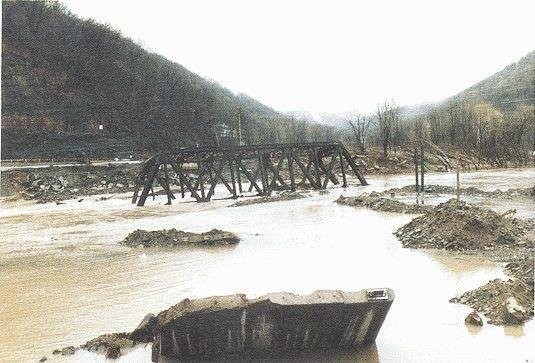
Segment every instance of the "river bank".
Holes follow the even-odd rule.
[[[142,162],[129,160],[111,161],[97,161],[92,164],[60,164],[48,165],[41,163],[8,163],[8,167],[2,164],[0,177],[1,181],[0,196],[14,199],[32,200],[38,203],[60,203],[65,200],[103,194],[111,195],[133,191]],[[413,171],[412,151],[408,150],[400,150],[386,158],[377,150],[371,148],[367,154],[351,152],[352,156],[366,176],[400,174],[410,176]],[[478,170],[483,172],[493,170],[508,170],[503,168],[507,166],[515,167],[520,164],[516,162],[494,162],[463,154],[460,160],[465,160],[459,165],[463,173]],[[443,153],[431,148],[426,155],[426,172],[450,172],[456,164],[454,158],[455,153],[450,153],[450,158]],[[246,200],[237,202],[236,206],[251,204],[259,201]],[[334,172],[339,173],[339,165],[335,165]],[[285,172],[281,171],[281,175],[286,178]],[[298,195],[289,195],[289,199]],[[438,191],[429,190],[432,194]],[[264,201],[276,199],[272,197]],[[405,193],[405,189],[398,192]],[[470,189],[465,191],[470,194]]]

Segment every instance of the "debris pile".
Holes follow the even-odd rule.
[[[498,279],[490,281],[485,285],[473,290],[466,292],[460,296],[450,299],[450,302],[466,304],[485,315],[489,320],[489,324],[504,325],[514,325],[521,324],[534,317],[534,289],[533,270],[534,258],[529,258],[523,260],[512,262],[506,265],[505,271],[516,278],[505,281]]]
[[[135,346],[141,343],[149,343],[153,341],[154,337],[153,331],[157,324],[157,319],[154,314],[148,314],[142,321],[135,330],[129,333],[113,333],[101,335],[85,343],[78,347],[71,346],[60,349],[53,350],[54,355],[58,354],[65,355],[72,355],[79,349],[84,349],[93,352],[105,355],[107,359],[116,359],[127,352]]]
[[[137,166],[109,164],[105,166],[93,166],[89,165],[77,166],[52,166],[44,168],[26,169],[15,169],[2,172],[2,196],[9,196],[17,195],[26,200],[36,200],[38,204],[74,198],[78,196],[111,193],[119,193],[129,191],[134,187],[133,182],[136,178]]]
[[[533,247],[533,235],[534,225],[533,221],[519,219],[498,214],[492,210],[480,208],[454,199],[452,199],[435,207],[428,213],[418,217],[399,229],[395,233],[405,247],[420,248],[434,248],[454,250],[484,250],[493,248],[512,247]]]
[[[357,207],[365,207],[376,211],[415,214],[421,214],[432,210],[432,206],[417,204],[409,204],[394,199],[382,197],[382,193],[373,192],[369,194],[365,193],[358,196],[348,197],[340,196],[335,202],[339,204]]]
[[[305,198],[305,196],[298,192],[286,191],[282,192],[272,196],[263,196],[259,198],[244,200],[239,201],[231,205],[231,207],[245,206],[250,205],[264,203],[283,201],[287,201],[292,200]]]
[[[235,244],[239,242],[239,238],[233,233],[216,229],[203,233],[194,233],[173,229],[166,230],[148,231],[142,230],[137,230],[129,234],[121,243],[126,246],[135,247],[141,246],[146,247],[172,247],[190,245],[224,245]]]

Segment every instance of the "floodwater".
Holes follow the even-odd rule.
[[[414,216],[377,212],[338,205],[332,202],[341,194],[347,195],[412,184],[412,176],[369,176],[370,187],[332,188],[328,194],[312,192],[304,199],[228,208],[233,200],[218,200],[207,203],[175,202],[174,206],[165,206],[166,198],[162,196],[140,208],[130,205],[129,194],[102,201],[94,196],[60,205],[37,205],[30,202],[2,202],[0,228],[0,362],[36,361],[45,355],[52,361],[106,361],[102,356],[80,350],[74,357],[58,357],[50,355],[53,349],[82,343],[103,333],[132,330],[148,312],[156,313],[186,298],[242,293],[252,297],[275,291],[306,293],[319,289],[338,289],[349,291],[375,287],[389,287],[395,290],[396,298],[374,346],[360,353],[339,358],[346,361],[468,361],[526,362],[535,359],[532,347],[535,336],[534,320],[518,327],[498,327],[486,324],[482,329],[468,329],[463,320],[470,310],[466,306],[447,302],[450,298],[495,278],[504,278],[501,265],[475,256],[451,255],[443,252],[404,249],[392,233]],[[218,228],[236,232],[242,240],[238,245],[208,248],[152,249],[132,249],[116,245],[134,229],[174,228],[197,232]],[[462,173],[462,186],[473,186],[487,190],[531,186],[535,177],[534,169]],[[479,202],[498,209],[516,208],[522,215],[533,215],[533,201],[526,198],[499,201],[480,198]],[[455,185],[455,175],[443,173],[426,175],[427,184]],[[150,361],[150,345],[121,357],[119,361]],[[430,197],[426,202],[433,204],[439,201]]]

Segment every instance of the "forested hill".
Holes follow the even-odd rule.
[[[519,104],[535,105],[535,51],[532,51],[517,62],[509,65],[502,70],[470,87],[446,101],[457,101],[461,100],[472,101],[485,101],[500,109],[513,109]]]
[[[55,2],[27,1],[8,2],[2,1],[3,34],[2,42],[2,156],[10,158],[23,153],[47,154],[63,154],[69,151],[87,148],[90,153],[103,153],[134,148],[151,150],[167,144],[179,145],[208,144],[228,136],[235,130],[240,118],[244,138],[251,141],[261,137],[266,118],[279,116],[277,112],[245,95],[236,95],[222,86],[208,81],[159,55],[147,51],[108,26],[89,20],[82,20],[73,15],[60,4]]]

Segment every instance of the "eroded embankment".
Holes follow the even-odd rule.
[[[534,302],[533,295],[533,253],[535,230],[534,220],[522,220],[515,218],[509,213],[501,214],[452,199],[439,205],[429,212],[412,220],[395,232],[405,248],[437,248],[460,252],[476,252],[489,255],[502,261],[510,261],[505,270],[512,278],[507,281],[496,279],[476,289],[449,300],[453,302],[467,304],[477,311],[484,314],[490,324],[520,324],[533,317]]]
[[[109,164],[102,166],[85,165],[71,166],[52,166],[44,168],[35,168],[6,170],[1,173],[2,182],[1,195],[28,200],[34,200],[38,203],[56,202],[81,196],[112,193],[121,193],[131,191],[138,173],[139,165],[121,164]]]
[[[239,242],[239,237],[233,233],[216,229],[211,230],[203,233],[194,233],[173,229],[166,230],[148,231],[142,230],[137,230],[129,234],[120,244],[132,247],[172,247],[192,245],[202,245],[206,246],[235,244]]]

